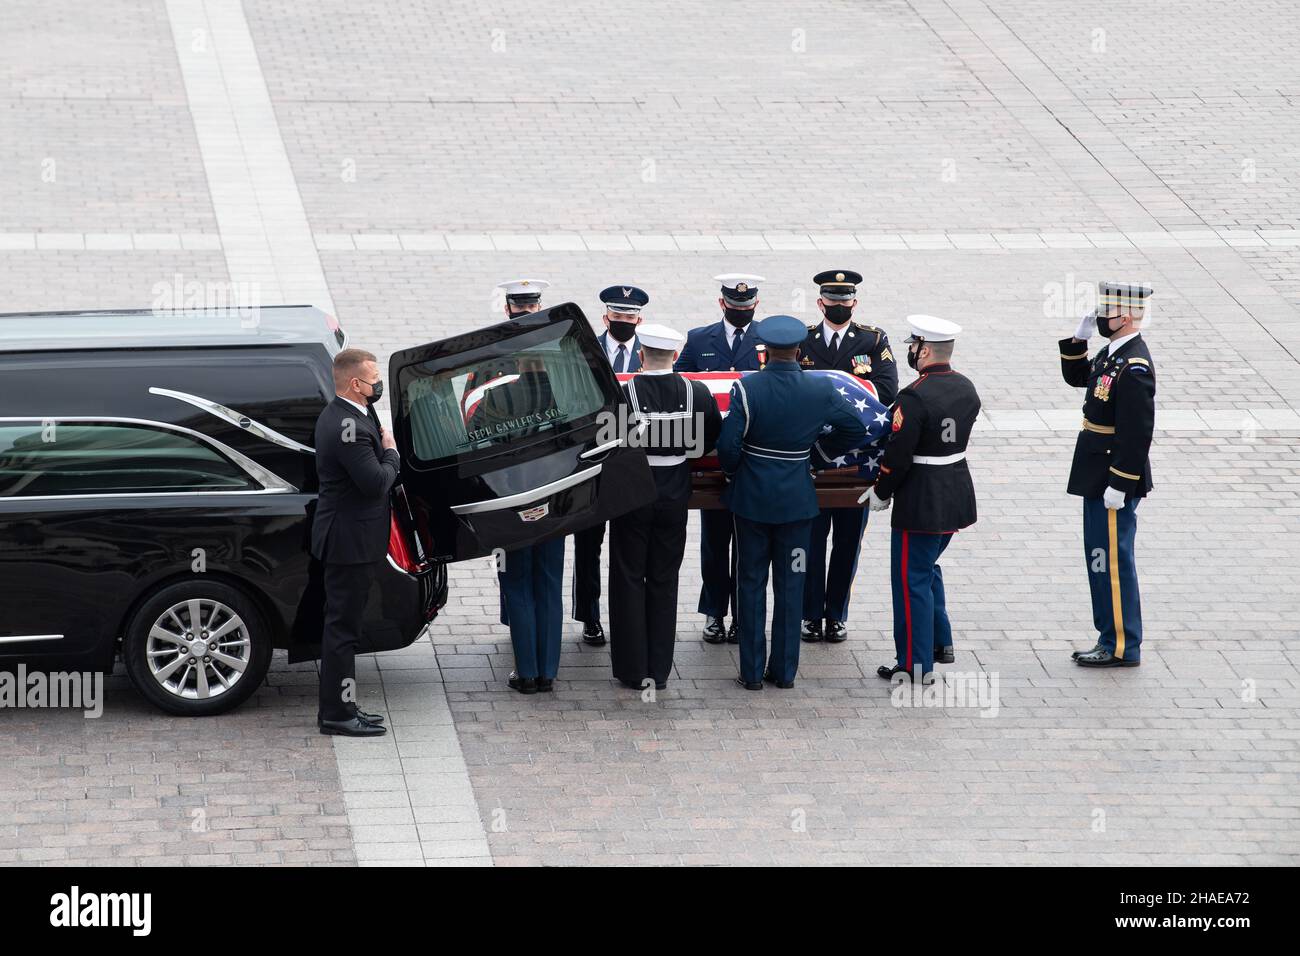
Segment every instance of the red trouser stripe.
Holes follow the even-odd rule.
[[[907,641],[906,668],[910,672],[913,666],[912,655],[912,616],[910,602],[910,590],[908,572],[908,556],[909,534],[905,530],[902,535],[901,558],[901,577],[904,590],[905,606],[905,620]]]

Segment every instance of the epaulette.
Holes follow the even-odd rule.
[[[811,334],[817,331],[820,323],[814,323],[807,326],[808,332]]]
[[[879,333],[881,330],[877,327],[853,321],[850,324],[859,330]]]

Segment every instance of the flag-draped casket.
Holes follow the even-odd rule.
[[[811,457],[819,503],[824,507],[855,507],[859,496],[876,480],[884,442],[889,432],[889,409],[879,401],[874,386],[846,372],[831,370],[805,370],[802,374],[832,377],[836,383],[836,390],[868,430],[861,447],[829,462],[814,449]],[[693,485],[692,508],[719,508],[723,477],[716,457],[708,455],[691,463]],[[732,386],[736,380],[757,372],[709,372],[705,373],[684,373],[685,378],[704,382],[713,394],[724,417],[727,413]],[[627,382],[634,375],[618,374],[619,382]]]

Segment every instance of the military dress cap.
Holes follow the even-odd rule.
[[[813,277],[813,281],[819,285],[821,297],[828,301],[851,301],[857,297],[857,285],[863,281],[863,277],[860,273],[850,270],[828,270],[817,274]]]
[[[750,274],[730,273],[714,276],[715,281],[721,282],[721,291],[722,297],[727,304],[735,307],[744,308],[753,304],[756,298],[759,284],[765,281],[764,277]]]
[[[765,318],[755,324],[755,330],[759,341],[775,348],[787,348],[802,344],[808,335],[807,327],[797,319],[788,315],[773,315]]]
[[[1153,290],[1147,287],[1103,281],[1098,283],[1099,305],[1102,309],[1115,306],[1140,309],[1144,306],[1145,299],[1153,294]]]
[[[685,341],[685,336],[670,327],[660,324],[641,324],[637,330],[637,337],[642,345],[650,348],[668,351],[680,351]]]
[[[504,290],[508,301],[514,304],[528,304],[540,301],[542,292],[552,284],[545,280],[535,279],[517,279],[497,284],[496,288]]]
[[[649,301],[649,295],[641,289],[631,285],[619,285],[606,288],[599,293],[599,297],[610,312],[632,315],[637,315]]]
[[[934,342],[953,341],[961,331],[961,326],[954,322],[935,316],[920,314],[915,314],[907,316],[907,322],[911,331],[908,342]]]

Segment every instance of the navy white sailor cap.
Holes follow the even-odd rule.
[[[728,273],[715,276],[715,281],[721,282],[721,291],[722,297],[727,304],[742,308],[753,305],[756,299],[759,285],[766,280],[761,276],[751,274],[733,273]]]
[[[517,279],[500,283],[495,287],[504,291],[508,300],[516,304],[526,304],[540,301],[542,292],[552,284],[548,281],[539,279]]]
[[[649,301],[649,295],[638,287],[627,285],[617,285],[606,288],[599,293],[599,297],[610,312],[637,315]]]
[[[680,351],[685,342],[685,338],[681,333],[670,327],[662,324],[644,323],[637,328],[637,336],[642,346],[669,351]]]
[[[960,325],[949,320],[934,316],[921,314],[907,315],[907,322],[911,331],[908,341],[938,342],[953,341],[962,330]]]

